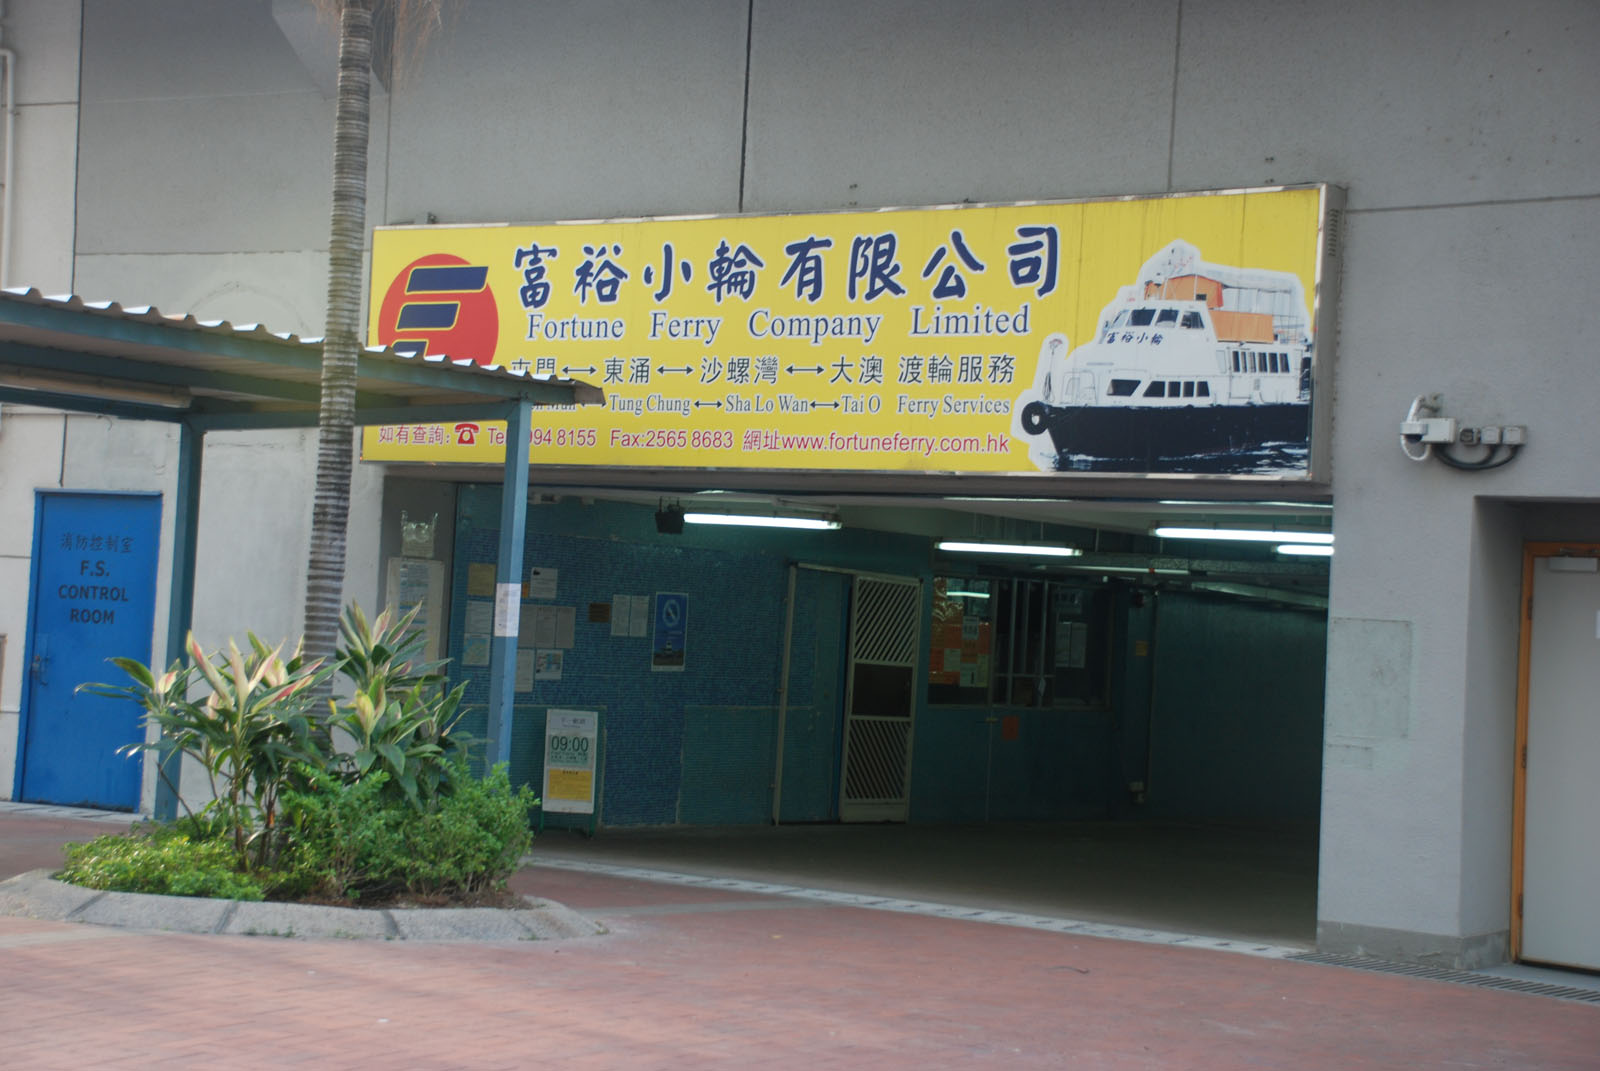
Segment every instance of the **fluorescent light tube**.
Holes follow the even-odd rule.
[[[1073,571],[1089,573],[1171,576],[1190,576],[1190,570],[1183,568],[1108,565],[1084,564],[1067,567]]]
[[[990,598],[990,593],[982,592],[959,590],[947,590],[944,597],[951,598],[965,598],[986,599]]]
[[[1035,545],[942,541],[935,544],[938,550],[952,552],[1021,555],[1047,557],[1073,557],[1081,555],[1082,551],[1076,548],[1056,545]]]
[[[1285,590],[1256,585],[1223,581],[1195,581],[1191,586],[1191,590],[1219,593],[1309,607],[1326,611],[1328,603],[1327,597],[1312,593]]]
[[[1280,554],[1290,555],[1331,557],[1334,551],[1332,545],[1320,544],[1287,543],[1278,545],[1275,550]]]
[[[1152,534],[1161,538],[1224,541],[1233,541],[1310,544],[1332,545],[1335,537],[1330,533],[1307,532],[1290,530],[1271,530],[1176,527],[1162,526],[1152,529]]]
[[[780,516],[704,513],[684,513],[684,522],[693,524],[813,530],[836,530],[842,526],[837,519],[817,517]]]

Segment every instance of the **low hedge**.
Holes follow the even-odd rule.
[[[58,876],[71,883],[106,890],[253,900],[268,899],[354,904],[398,898],[469,903],[500,892],[533,840],[527,817],[537,801],[527,785],[513,790],[504,764],[478,780],[457,760],[450,793],[438,796],[430,810],[412,808],[387,789],[387,774],[378,772],[351,783],[325,771],[303,770],[307,788],[285,792],[277,825],[259,834],[275,841],[265,854],[253,842],[240,851],[225,823],[187,817],[169,825],[146,823],[129,834],[104,836],[66,848],[68,863]]]

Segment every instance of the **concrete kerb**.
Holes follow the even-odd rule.
[[[554,901],[524,897],[525,908],[408,909],[358,909],[275,902],[252,902],[90,890],[54,880],[48,870],[35,870],[0,883],[0,914],[50,921],[66,921],[143,931],[318,938],[441,941],[507,941],[564,939],[605,933],[603,926]]]

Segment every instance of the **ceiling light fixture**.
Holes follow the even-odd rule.
[[[1327,597],[1316,593],[1293,591],[1250,584],[1225,581],[1196,581],[1191,586],[1191,590],[1216,593],[1311,608],[1326,611],[1328,604]]]
[[[1152,529],[1151,534],[1160,538],[1173,539],[1285,543],[1331,545],[1334,541],[1333,533],[1306,532],[1308,531],[1160,526]]]
[[[684,522],[692,524],[811,530],[838,530],[841,526],[839,519],[828,517],[810,517],[770,515],[704,513],[690,512],[683,515]]]
[[[948,541],[941,541],[935,544],[938,550],[947,552],[1034,556],[1041,557],[1076,557],[1083,553],[1078,548],[1056,545],[987,543]]]
[[[1214,511],[1221,507],[1240,506],[1280,509],[1289,509],[1299,511],[1325,511],[1333,508],[1330,503],[1283,501],[1272,500],[1229,502],[1220,502],[1216,500],[1158,500],[1158,505],[1178,507],[1202,507]]]
[[[1333,545],[1323,544],[1286,543],[1276,546],[1277,553],[1286,555],[1332,557],[1334,552]]]
[[[1089,573],[1170,576],[1190,576],[1190,570],[1184,568],[1081,564],[1068,566],[1068,570]]]

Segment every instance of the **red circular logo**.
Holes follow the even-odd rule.
[[[498,338],[498,310],[487,280],[488,268],[450,254],[433,253],[411,262],[392,280],[380,307],[377,330],[378,342],[414,356],[442,356],[455,360],[469,359],[480,365],[492,365]]]

